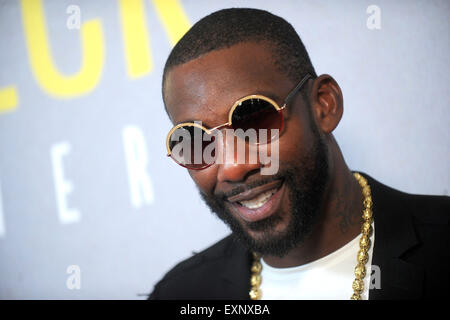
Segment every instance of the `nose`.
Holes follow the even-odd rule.
[[[250,146],[241,139],[238,138],[227,130],[224,130],[223,138],[218,140],[217,148],[219,148],[219,158],[217,177],[218,182],[243,182],[250,172],[260,170],[261,165],[257,156],[253,157],[248,154],[251,152],[256,152],[255,148]],[[242,154],[243,150],[246,154]]]

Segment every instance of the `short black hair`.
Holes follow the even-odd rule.
[[[269,43],[274,51],[274,62],[282,73],[283,71],[295,84],[308,73],[315,78],[316,74],[304,45],[292,25],[282,18],[264,10],[247,8],[231,8],[217,11],[203,18],[196,23],[192,27],[179,41],[172,50],[167,60],[164,68],[162,89],[164,98],[165,77],[170,69],[195,59],[211,51],[230,47],[236,44],[244,42],[256,42],[265,41]]]

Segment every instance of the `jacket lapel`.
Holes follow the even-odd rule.
[[[372,268],[375,272],[379,271],[379,275],[373,274],[371,281],[372,287],[368,295],[370,300],[379,299],[417,299],[421,297],[423,290],[424,270],[403,260],[402,257],[412,248],[420,243],[415,232],[412,218],[406,203],[400,201],[402,193],[386,186],[380,183],[369,176],[363,173],[371,186],[373,202],[373,212],[375,224],[375,239],[373,252],[372,265],[378,266],[378,268]]]
[[[223,290],[223,296],[234,300],[244,300],[249,299],[250,279],[250,269],[251,257],[249,252],[231,236],[228,246],[225,251],[225,258],[220,280],[221,282],[221,290]]]

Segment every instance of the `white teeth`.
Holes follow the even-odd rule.
[[[254,198],[249,200],[242,201],[238,202],[242,205],[250,209],[256,209],[264,205],[277,191],[276,187],[275,189],[269,190],[265,192],[260,194]]]

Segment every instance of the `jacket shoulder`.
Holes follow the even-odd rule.
[[[204,250],[182,261],[176,265],[169,271],[165,275],[155,286],[153,291],[149,297],[150,300],[163,299],[167,300],[178,299],[220,299],[222,291],[221,288],[223,283],[221,275],[226,272],[235,259],[244,260],[247,255],[246,251],[237,244],[234,238],[230,235]]]
[[[395,214],[406,214],[412,217],[417,224],[430,224],[445,225],[449,223],[450,219],[450,197],[447,196],[416,194],[404,192],[385,185],[369,176],[365,174],[376,189],[377,202],[382,202],[383,209],[391,211]]]
[[[393,198],[395,198],[395,207],[397,210],[401,210],[410,214],[416,224],[429,225],[448,225],[450,221],[450,197],[446,196],[431,195],[415,194],[399,191],[388,187]]]
[[[172,278],[176,278],[183,274],[187,272],[194,272],[200,268],[205,267],[205,263],[210,264],[219,259],[223,259],[224,255],[232,244],[232,239],[230,235],[205,249],[182,261],[177,264],[170,270],[166,274],[163,278],[163,280],[167,280]]]
[[[433,224],[442,225],[448,225],[450,220],[450,197],[446,196],[421,195],[413,194],[406,194],[405,200],[405,204],[411,212],[412,216],[416,219],[417,223],[435,225]]]

